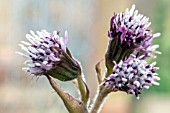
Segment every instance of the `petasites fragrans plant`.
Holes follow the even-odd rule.
[[[160,54],[160,52],[156,50],[160,45],[152,45],[152,40],[155,38],[160,36],[160,33],[153,34],[149,27],[151,23],[147,17],[141,14],[138,14],[138,10],[135,10],[135,5],[133,5],[131,9],[126,9],[125,13],[115,13],[110,21],[110,29],[108,32],[109,42],[107,51],[105,55],[106,74],[103,76],[101,75],[100,62],[96,64],[96,71],[99,85],[98,90],[94,99],[89,99],[89,94],[90,92],[86,83],[82,72],[82,68],[80,64],[71,54],[69,50],[67,45],[68,41],[68,34],[66,30],[64,37],[60,37],[60,32],[55,31],[52,33],[50,33],[45,30],[35,32],[30,31],[31,34],[26,35],[28,42],[22,41],[19,45],[24,52],[16,52],[23,56],[28,58],[24,64],[28,66],[22,69],[36,76],[46,76],[50,83],[53,88],[62,99],[67,109],[71,113],[99,113],[101,109],[100,109],[107,95],[113,92],[122,91],[128,94],[134,94],[139,100],[139,95],[141,94],[143,89],[149,89],[150,86],[155,85],[159,85],[158,80],[161,80],[157,75],[156,70],[160,69],[156,65],[156,61],[150,64],[145,60],[151,57],[156,58],[156,54]],[[77,79],[76,83],[74,82],[80,92],[81,99],[77,99],[72,96],[64,91],[53,79],[54,78],[65,82]],[[91,100],[94,102],[87,102]]]

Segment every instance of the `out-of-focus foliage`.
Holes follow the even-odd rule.
[[[159,50],[163,53],[156,59],[152,59],[157,61],[157,65],[161,68],[158,72],[161,78],[160,84],[159,88],[154,86],[150,89],[144,91],[139,101],[131,101],[130,96],[120,92],[111,94],[107,100],[101,113],[112,113],[113,111],[116,113],[127,113],[131,111],[135,108],[142,113],[159,113],[169,109],[170,101],[170,97],[165,95],[170,94],[170,75],[169,77],[170,69],[170,31],[169,33],[170,25],[170,1],[168,0],[104,0],[70,0],[72,1],[64,0],[1,0],[0,3],[0,73],[0,113],[65,113],[67,112],[63,105],[62,101],[60,99],[53,91],[45,77],[40,77],[36,83],[36,78],[31,79],[32,76],[27,75],[26,73],[22,72],[21,67],[23,67],[22,63],[25,59],[15,54],[15,51],[21,51],[17,45],[21,40],[26,40],[25,35],[31,29],[35,31],[38,30],[45,29],[49,31],[60,30],[62,35],[64,34],[63,30],[68,30],[69,36],[69,45],[74,57],[80,61],[86,76],[91,92],[91,97],[94,96],[96,85],[94,81],[97,81],[95,74],[95,64],[103,58],[107,47],[108,41],[107,32],[109,29],[110,18],[113,16],[114,12],[119,12],[123,11],[128,7],[130,8],[132,4],[136,4],[136,8],[142,13],[149,17],[151,22],[152,22],[151,27],[154,33],[159,32],[162,34],[154,43],[158,43],[160,46]],[[68,91],[76,97],[78,94],[73,86],[71,82],[67,83],[58,82]],[[139,106],[137,108],[133,105]],[[134,104],[128,104],[132,102]],[[159,110],[154,110],[159,108]]]
[[[170,35],[169,28],[170,30],[170,25],[169,16],[170,18],[169,8],[170,2],[168,0],[164,0],[162,1],[156,0],[155,3],[154,11],[157,14],[153,13],[152,18],[153,16],[153,28],[157,31],[161,32],[162,35],[161,36],[159,39],[155,40],[155,43],[159,43],[160,47],[160,49],[159,49],[162,53],[162,55],[158,56],[157,63],[159,64],[157,64],[160,68],[160,70],[158,72],[161,78],[160,82],[160,86],[156,88],[155,86],[154,88],[152,89],[158,93],[170,93],[170,88],[167,86],[170,86],[170,82],[167,81],[170,81],[170,77],[169,75],[170,71],[169,67],[170,69],[170,43],[169,45],[170,39]]]

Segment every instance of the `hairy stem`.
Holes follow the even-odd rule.
[[[105,99],[110,92],[111,91],[106,88],[102,86],[101,86],[98,93],[97,94],[95,99],[94,100],[94,104],[93,102],[92,107],[90,113],[98,113],[100,110],[102,106]]]
[[[84,104],[80,101],[74,98],[74,97],[67,93],[62,89],[60,87],[50,76],[46,75],[47,79],[49,80],[50,84],[52,87],[57,93],[60,97],[64,103],[65,106],[69,112],[70,113],[88,113],[88,112]]]

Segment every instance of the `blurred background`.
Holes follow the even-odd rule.
[[[170,0],[0,0],[0,113],[68,113],[57,94],[53,91],[46,78],[42,76],[37,79],[37,78],[22,71],[23,63],[25,59],[14,53],[17,51],[21,51],[17,44],[22,40],[26,41],[25,34],[29,33],[29,30],[37,31],[38,30],[45,29],[50,32],[54,30],[60,30],[63,36],[65,30],[68,30],[69,34],[69,47],[75,58],[76,58],[81,62],[86,79],[91,92],[90,97],[93,98],[97,88],[95,72],[94,67],[97,62],[104,58],[104,56],[108,42],[107,32],[109,29],[110,18],[113,16],[114,12],[119,12],[124,11],[127,7],[130,8],[132,4],[136,4],[136,8],[143,14],[149,17],[152,23],[150,27],[154,33],[159,32],[163,35],[155,40],[154,43],[158,43],[160,46],[159,50],[164,54],[158,56],[157,60],[157,66],[161,67],[158,72],[161,78],[159,87],[153,86],[148,90],[144,90],[139,101],[133,96],[128,96],[127,94],[120,92],[110,94],[101,112],[102,113],[170,113],[169,109],[170,103],[170,37],[170,31],[169,33],[170,25]],[[78,93],[71,82],[64,83],[59,81],[57,81],[64,89],[73,95],[78,98]],[[103,74],[105,70],[103,61]],[[153,60],[149,60],[151,63]]]

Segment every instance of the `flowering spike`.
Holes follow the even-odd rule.
[[[28,58],[30,59],[25,62],[28,67],[22,69],[35,75],[40,75],[44,74],[45,75],[49,75],[60,80],[65,81],[71,80],[75,78],[79,75],[81,74],[81,68],[79,63],[72,57],[70,51],[68,55],[68,50],[67,45],[68,41],[68,34],[66,30],[65,35],[65,37],[64,38],[59,36],[59,35],[60,34],[55,31],[52,33],[47,32],[46,30],[41,30],[43,31],[37,31],[37,35],[32,31],[29,32],[32,34],[26,34],[26,38],[27,38],[29,42],[21,41],[22,44],[19,44],[19,45],[24,52],[25,53],[16,52],[16,53]]]

